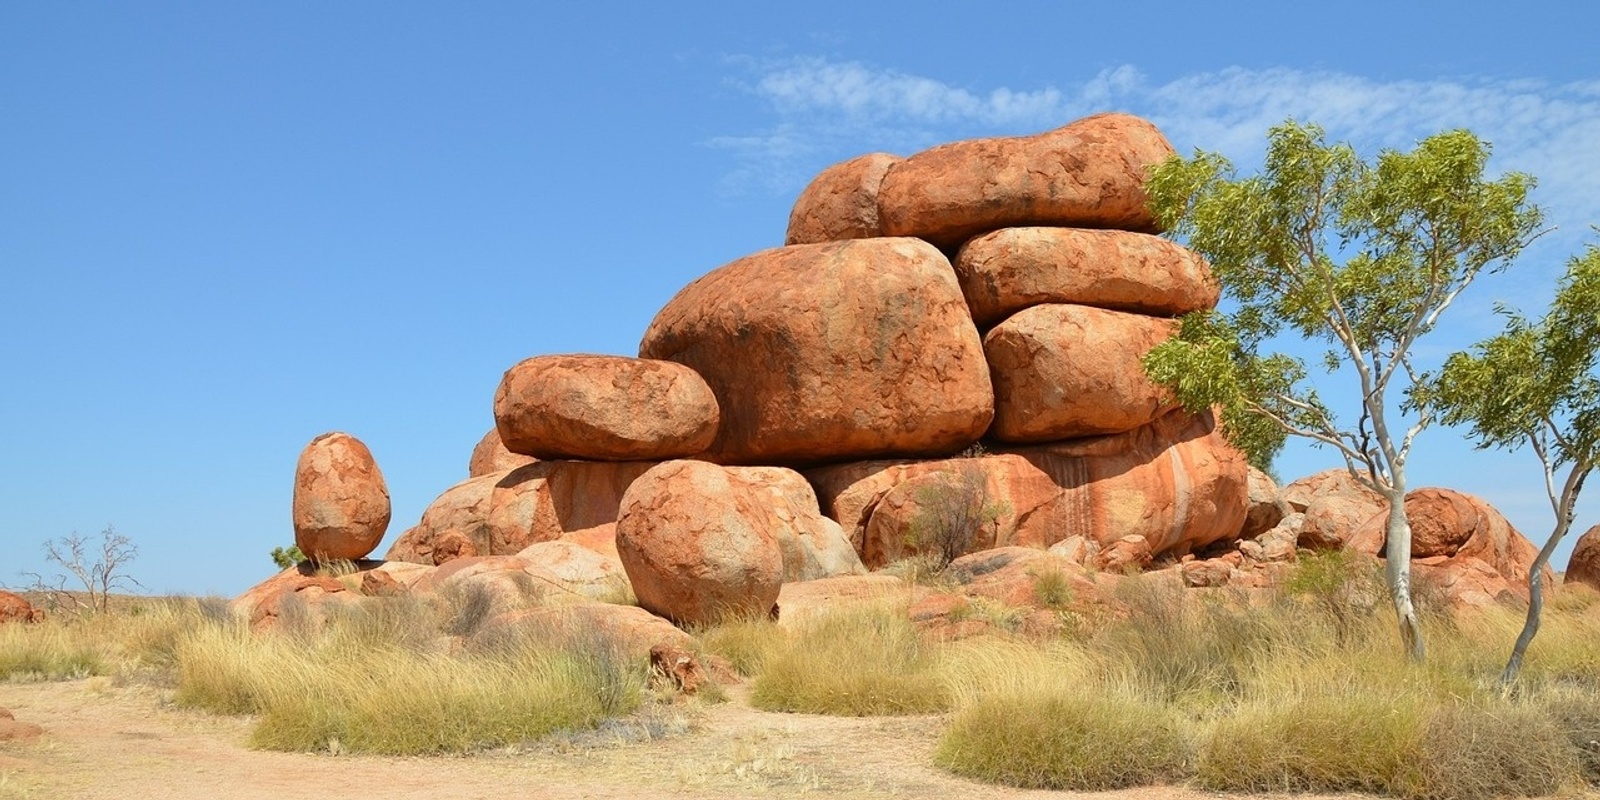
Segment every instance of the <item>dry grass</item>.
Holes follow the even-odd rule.
[[[948,708],[948,685],[940,670],[941,659],[938,645],[924,641],[907,618],[903,606],[865,604],[826,615],[802,625],[776,645],[761,665],[750,696],[754,706],[768,710],[855,716],[938,712]]]

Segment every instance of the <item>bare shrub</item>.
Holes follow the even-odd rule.
[[[46,559],[66,572],[47,579],[37,573],[23,573],[34,582],[27,590],[43,594],[51,610],[73,607],[95,613],[103,613],[107,610],[111,591],[145,587],[125,572],[137,555],[139,550],[130,538],[108,525],[98,536],[88,537],[76,532],[44,543]],[[70,580],[82,587],[87,599],[78,599],[67,586]]]
[[[939,570],[972,549],[984,527],[993,526],[1003,512],[1002,506],[992,501],[988,494],[986,477],[982,470],[970,465],[964,465],[938,475],[935,482],[918,490],[915,495],[917,510],[910,524],[906,544],[914,550],[932,557]]]

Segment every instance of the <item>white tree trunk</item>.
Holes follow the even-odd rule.
[[[1405,488],[1403,475],[1395,474],[1392,481],[1394,485],[1388,491],[1389,508],[1386,525],[1386,580],[1397,615],[1402,641],[1411,659],[1417,663],[1425,660],[1425,647],[1419,619],[1413,602],[1411,580],[1412,531],[1405,513]]]

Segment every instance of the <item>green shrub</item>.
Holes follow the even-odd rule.
[[[1017,692],[988,694],[961,708],[939,744],[935,760],[941,767],[960,775],[1022,788],[1092,791],[1123,788],[1182,779],[1189,769],[1191,739],[1182,718],[1170,707],[1141,701],[1116,692],[1098,693],[1092,688],[1077,692]]]

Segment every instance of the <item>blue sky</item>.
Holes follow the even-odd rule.
[[[1225,12],[1188,3],[951,5],[835,3],[568,4],[264,3],[8,3],[0,5],[0,584],[21,585],[20,570],[44,571],[42,541],[114,525],[142,548],[131,572],[152,591],[233,595],[272,572],[267,551],[292,540],[288,509],[295,457],[319,432],[345,429],[370,445],[388,479],[396,513],[385,548],[437,494],[464,477],[470,448],[492,424],[490,401],[503,369],[530,355],[566,352],[632,353],[655,311],[686,282],[736,257],[781,243],[791,201],[817,169],[867,151],[909,152],[954,138],[1038,132],[1103,109],[1131,111],[1156,121],[1183,153],[1200,146],[1257,165],[1266,128],[1290,116],[1319,122],[1368,153],[1464,125],[1496,145],[1493,169],[1532,171],[1555,229],[1509,272],[1471,288],[1423,351],[1438,357],[1495,331],[1494,300],[1539,312],[1566,258],[1597,237],[1587,226],[1600,222],[1600,64],[1591,47],[1600,6],[1556,2],[1512,10],[1500,3],[1230,4]],[[1454,430],[1435,428],[1418,440],[1412,485],[1449,485],[1486,496],[1536,541],[1551,525],[1532,455],[1474,453]],[[1332,453],[1296,448],[1279,461],[1287,479],[1333,464]],[[1600,524],[1600,502],[1590,498],[1577,525]]]

